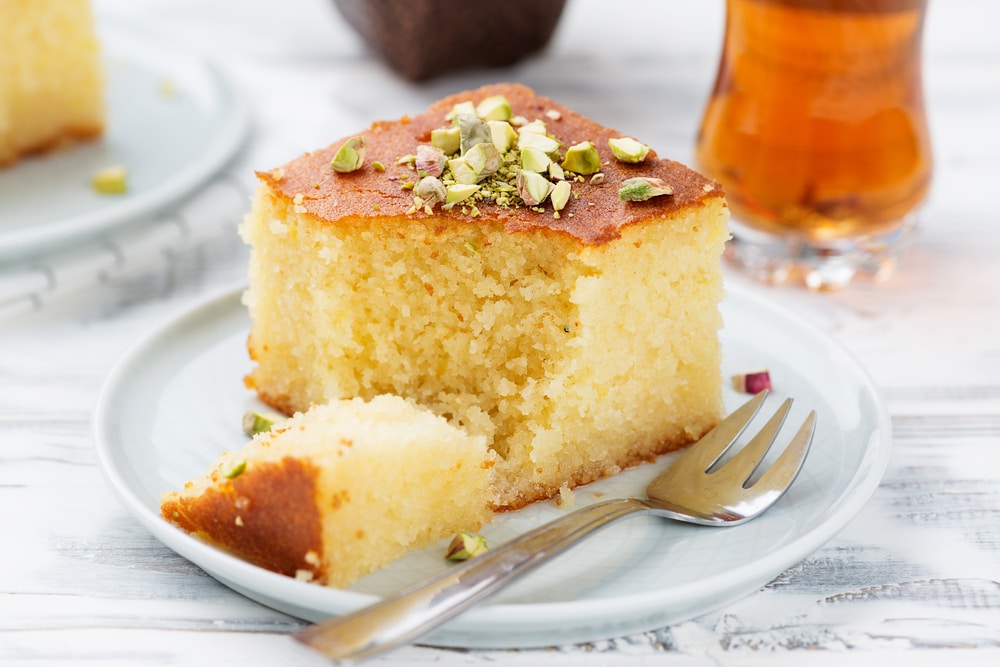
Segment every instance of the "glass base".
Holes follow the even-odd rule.
[[[916,215],[910,214],[889,231],[850,239],[818,241],[789,236],[778,236],[750,228],[736,220],[731,220],[730,227],[733,237],[726,245],[725,258],[754,279],[770,284],[799,284],[815,290],[836,290],[845,287],[858,277],[863,277],[876,281],[886,280],[893,274],[903,251],[911,242],[916,232]]]

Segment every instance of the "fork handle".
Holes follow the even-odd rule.
[[[440,575],[372,605],[299,631],[294,638],[330,658],[347,662],[372,658],[399,646],[415,641],[465,610],[497,592],[507,583],[564,551],[592,533],[624,517],[650,509],[640,499],[611,499],[582,508],[541,526],[484,554],[449,569]]]

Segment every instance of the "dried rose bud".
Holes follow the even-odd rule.
[[[753,394],[757,394],[762,391],[772,389],[769,373],[766,369],[747,373],[732,375],[732,384],[734,389],[742,393]]]

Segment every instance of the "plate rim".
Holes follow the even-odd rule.
[[[116,201],[104,208],[66,217],[38,226],[26,225],[20,228],[0,231],[0,258],[20,259],[39,256],[64,248],[81,239],[93,238],[122,226],[148,220],[167,207],[203,186],[235,157],[248,137],[252,122],[252,115],[245,95],[225,69],[201,51],[188,45],[181,47],[165,33],[117,19],[100,16],[95,20],[95,29],[101,44],[101,62],[107,68],[110,60],[120,59],[130,62],[142,62],[141,58],[131,57],[116,50],[133,40],[142,39],[148,45],[155,45],[161,56],[180,57],[198,65],[201,72],[211,84],[216,98],[225,102],[224,122],[212,141],[185,168],[163,183],[132,198]],[[105,74],[105,81],[110,85],[110,78]],[[110,98],[105,91],[105,102]]]
[[[523,633],[525,626],[558,616],[562,624],[594,623],[594,604],[599,604],[610,621],[616,610],[662,606],[677,598],[690,607],[693,602],[713,595],[718,603],[687,618],[717,609],[750,593],[718,597],[732,588],[734,579],[765,584],[830,541],[854,519],[877,489],[888,466],[892,447],[891,417],[877,384],[855,355],[824,330],[748,288],[726,284],[726,299],[733,298],[752,303],[754,309],[768,311],[794,323],[851,364],[850,372],[871,397],[875,425],[870,433],[857,469],[853,470],[841,493],[827,504],[825,518],[764,557],[735,569],[669,588],[670,600],[665,600],[664,588],[586,601],[575,600],[548,602],[483,604],[450,621],[426,642],[437,645],[470,648],[522,648],[552,645],[554,636],[558,643],[606,639],[626,633],[600,634],[589,630],[582,638],[561,630],[541,629],[538,637],[519,637],[512,641],[496,635],[502,631]],[[329,608],[331,590],[342,598],[344,613],[379,600],[379,595],[340,589],[331,589],[297,581],[251,564],[188,535],[149,509],[129,486],[113,464],[115,457],[107,431],[111,413],[111,399],[117,386],[140,359],[173,331],[221,309],[229,309],[247,287],[243,283],[211,293],[154,328],[124,355],[108,376],[99,395],[92,429],[102,474],[125,506],[162,544],[205,570],[223,584],[268,607],[303,618],[311,617],[289,611],[294,608],[318,616],[308,607]],[[296,584],[296,601],[280,600],[280,590]],[[250,588],[246,579],[255,580]],[[491,630],[484,636],[484,625]]]

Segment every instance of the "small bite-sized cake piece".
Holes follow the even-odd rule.
[[[13,162],[23,155],[50,150],[67,144],[100,136],[104,127],[103,77],[89,0],[3,0],[0,4],[0,167]]]
[[[469,436],[440,418],[395,396],[378,396],[369,401],[353,399],[318,406],[278,424],[270,431],[256,435],[241,451],[223,454],[204,477],[188,482],[182,490],[165,495],[160,510],[166,520],[261,567],[309,581],[342,587],[415,549],[420,549],[463,531],[475,531],[492,518],[489,472],[494,457],[482,436]]]
[[[259,176],[261,182],[241,233],[252,248],[246,302],[252,322],[247,348],[256,364],[246,381],[266,403],[289,414],[335,399],[399,394],[483,437],[498,456],[493,481],[500,509],[515,509],[692,443],[717,422],[723,412],[719,304],[723,294],[721,260],[729,213],[722,190],[715,183],[613,129],[602,126],[522,86],[505,83],[439,100],[421,115],[381,123]]]

